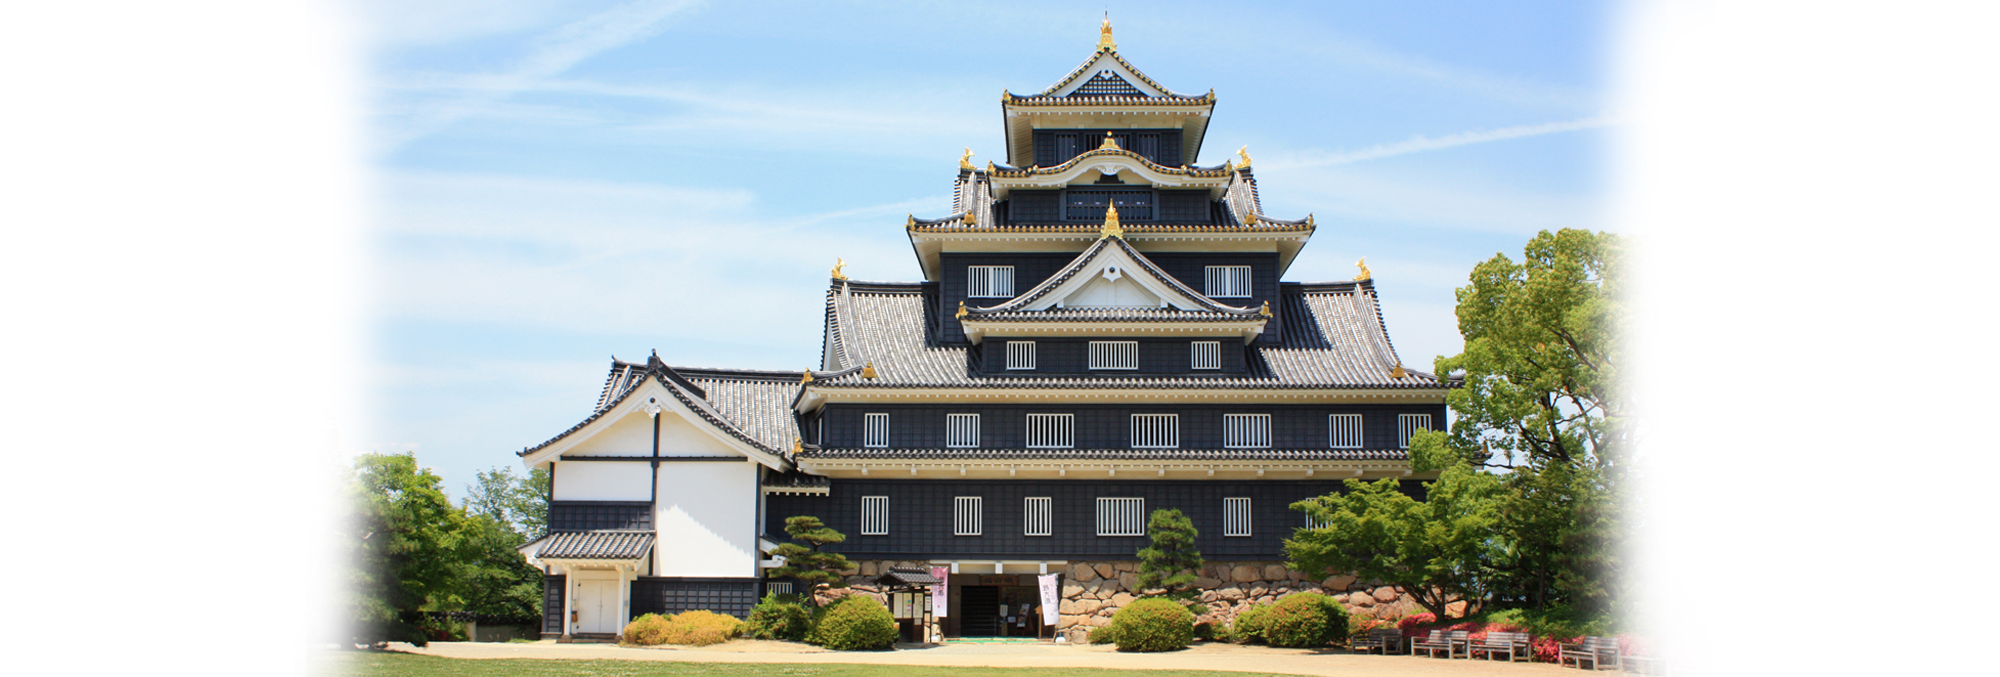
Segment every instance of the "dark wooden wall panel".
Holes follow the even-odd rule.
[[[821,445],[834,448],[861,448],[865,413],[890,413],[890,448],[943,448],[945,441],[945,416],[956,412],[981,414],[981,448],[1014,449],[1025,448],[1025,415],[1031,413],[1075,413],[1076,448],[1128,448],[1130,444],[1130,416],[1135,413],[1179,413],[1180,447],[1190,449],[1218,449],[1224,447],[1223,414],[1272,414],[1272,448],[1289,449],[1330,449],[1330,413],[1362,413],[1365,449],[1394,449],[1397,443],[1399,413],[1430,413],[1432,429],[1445,429],[1445,407],[1441,404],[1356,404],[1326,405],[1217,404],[1186,405],[1074,404],[1055,402],[1044,404],[830,404],[823,408],[827,441]]]

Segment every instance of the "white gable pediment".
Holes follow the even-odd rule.
[[[1099,255],[1087,263],[1071,278],[1042,298],[1024,308],[1037,311],[1055,308],[1171,308],[1194,311],[1204,309],[1203,305],[1153,276],[1121,246],[1106,246]]]
[[[1119,59],[1112,57],[1110,52],[1101,52],[1094,57],[1089,65],[1082,69],[1077,75],[1044,95],[1051,96],[1068,96],[1094,79],[1106,76],[1118,78],[1149,97],[1165,97],[1171,94],[1149,84],[1148,79],[1127,68]]]
[[[747,443],[712,424],[655,377],[649,377],[610,409],[589,423],[523,458],[526,465],[532,467],[570,455],[627,455],[650,456],[652,452],[651,414],[672,418],[662,421],[662,456],[742,455],[777,470],[785,470],[787,465],[782,458]],[[632,431],[642,425],[645,431],[645,448],[633,449]],[[708,415],[721,419],[717,413],[708,410]],[[678,437],[680,443],[667,447]]]

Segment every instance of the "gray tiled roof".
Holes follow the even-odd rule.
[[[1407,451],[1399,449],[1076,449],[978,449],[956,448],[918,449],[886,448],[832,448],[828,449],[809,449],[800,456],[805,459],[881,459],[902,460],[906,459],[1055,460],[1260,461],[1403,461],[1408,459]]]
[[[1176,319],[1231,321],[1254,319],[1258,314],[1258,309],[1224,305],[1182,284],[1171,275],[1161,270],[1121,237],[1102,237],[1049,278],[1023,294],[996,305],[983,307],[968,307],[969,319],[1018,319],[1029,320],[1047,317],[1053,319],[1120,319],[1130,316],[1139,319],[1154,319],[1146,313],[1153,310],[1161,320]],[[1141,266],[1140,272],[1178,292],[1202,307],[1202,311],[1159,311],[1155,309],[1084,310],[1066,314],[1050,314],[1046,311],[1021,312],[1072,279],[1098,258],[1113,250],[1122,251]],[[1184,318],[1165,317],[1165,313],[1178,313],[1188,317]]]
[[[637,559],[643,557],[650,549],[655,539],[654,531],[582,531],[578,532],[554,532],[544,537],[542,545],[535,555],[538,559]]]
[[[827,297],[828,366],[844,369],[872,362],[878,379],[847,375],[814,381],[817,387],[893,388],[898,387],[1112,389],[1428,389],[1444,387],[1433,375],[1407,368],[1404,378],[1393,378],[1392,371],[1400,361],[1388,339],[1372,282],[1283,283],[1274,310],[1284,321],[1276,345],[1259,342],[1250,345],[1248,373],[1192,376],[980,376],[968,370],[967,345],[936,342],[925,309],[932,302],[921,284],[835,282]]]
[[[653,364],[656,357],[647,364],[630,363],[614,359],[596,407],[585,420],[547,441],[518,453],[523,456],[545,447],[592,423],[621,402],[650,376],[670,385],[668,391],[702,418],[733,437],[781,457],[789,457],[792,442],[797,436],[796,422],[790,415],[790,403],[796,397],[802,372],[706,369]]]

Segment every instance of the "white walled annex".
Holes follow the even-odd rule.
[[[646,501],[651,499],[650,466],[645,462],[559,461],[554,464],[554,499],[561,501]]]
[[[664,462],[660,463],[655,521],[656,539],[654,577],[754,577],[759,575],[757,542],[760,493],[758,465],[747,460],[740,462]],[[646,464],[609,464],[646,469]]]
[[[650,456],[652,447],[652,418],[635,408],[613,422],[610,426],[586,439],[564,452],[564,456]]]
[[[741,452],[718,440],[713,432],[713,428],[705,422],[692,422],[672,411],[663,413],[660,417],[660,439],[659,452],[661,456],[744,456]]]

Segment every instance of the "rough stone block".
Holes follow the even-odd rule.
[[[1322,587],[1330,591],[1345,591],[1355,582],[1356,578],[1350,575],[1338,575],[1325,579],[1321,584]]]
[[[1231,574],[1231,580],[1241,583],[1246,583],[1258,581],[1261,576],[1261,570],[1256,567],[1245,565],[1240,565],[1233,568]]]
[[[1385,603],[1396,601],[1401,596],[1399,592],[1390,586],[1384,586],[1375,589],[1373,593],[1373,597],[1376,602]]]
[[[1070,566],[1068,578],[1078,582],[1088,582],[1093,581],[1099,578],[1093,566],[1087,563],[1078,563]]]
[[[1277,564],[1272,564],[1264,566],[1262,571],[1263,579],[1273,581],[1286,579],[1290,573],[1283,565]]]
[[[1117,572],[1112,563],[1104,562],[1095,564],[1095,572],[1099,578],[1114,578]]]
[[[1358,591],[1347,595],[1347,601],[1349,605],[1362,608],[1373,607],[1376,603],[1374,596],[1366,592]]]

